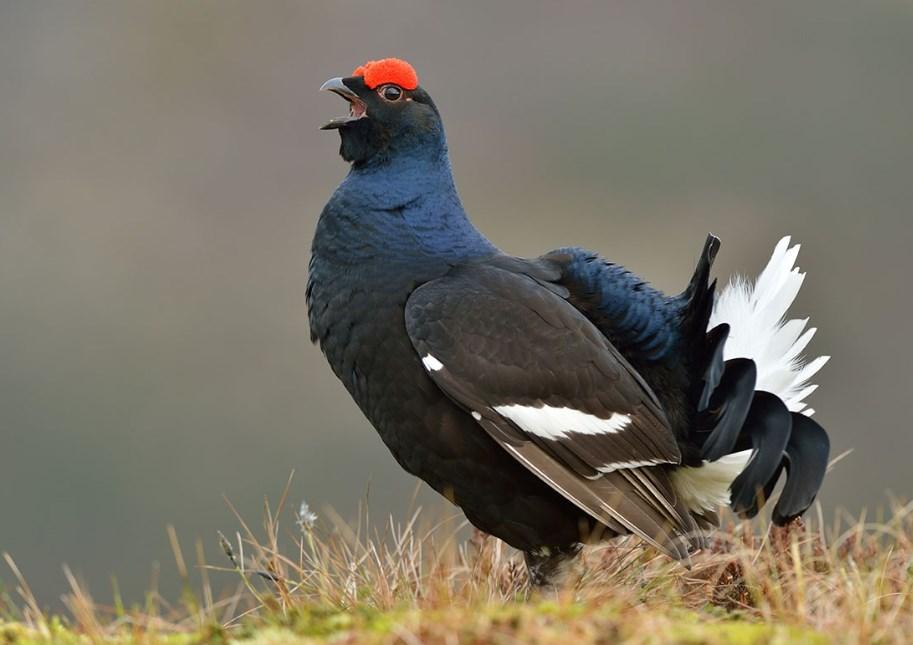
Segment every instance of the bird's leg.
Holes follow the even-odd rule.
[[[578,543],[562,547],[540,547],[524,552],[527,567],[531,586],[538,588],[560,589],[568,582],[573,569],[574,562],[582,549],[582,544]]]

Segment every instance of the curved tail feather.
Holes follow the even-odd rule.
[[[697,437],[701,439],[701,458],[706,461],[714,461],[734,451],[747,417],[755,394],[756,370],[753,360],[738,358],[725,362],[723,373],[711,396],[708,410],[698,418]]]
[[[785,524],[802,514],[812,503],[825,475],[828,462],[830,443],[825,430],[813,420],[805,416],[793,413],[793,431],[786,449],[783,465],[788,474],[786,483],[773,512],[772,519],[778,525]]]
[[[742,434],[742,441],[750,443],[752,458],[742,472],[732,481],[730,505],[734,511],[749,518],[756,514],[760,506],[759,492],[775,485],[776,478],[784,458],[784,452],[791,436],[792,428],[792,417],[785,405],[776,395],[760,391],[755,393],[750,412]]]

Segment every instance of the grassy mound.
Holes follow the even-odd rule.
[[[284,498],[275,511],[267,508],[259,536],[239,518],[240,530],[233,540],[220,539],[227,567],[208,565],[198,547],[197,566],[202,582],[195,590],[177,536],[169,528],[177,569],[186,582],[181,602],[172,606],[152,592],[142,607],[101,606],[69,572],[68,616],[45,616],[11,557],[5,556],[17,592],[0,598],[0,643],[211,643],[561,643],[712,643],[907,642],[913,630],[913,505],[895,507],[887,522],[840,522],[826,531],[820,518],[813,529],[800,523],[779,530],[732,522],[715,534],[712,547],[696,556],[690,569],[667,559],[631,537],[584,551],[577,574],[565,589],[551,593],[530,593],[521,557],[499,541],[477,533],[468,539],[449,522],[421,530],[419,512],[403,525],[389,524],[381,531],[368,532],[367,521],[353,527],[337,520],[324,525],[303,507],[288,528],[279,529]],[[214,592],[210,580],[235,583],[235,587],[220,595]]]

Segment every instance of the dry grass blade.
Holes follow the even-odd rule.
[[[47,622],[29,585],[13,559],[8,553],[4,552],[3,557],[16,579],[18,584],[17,591],[25,604],[24,616],[29,627],[36,630],[45,638],[49,637],[49,632]]]
[[[64,565],[63,570],[71,591],[63,599],[82,631],[94,642],[102,641],[105,631],[99,621],[96,605],[88,591],[80,584],[68,566]]]

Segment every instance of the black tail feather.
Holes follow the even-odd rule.
[[[707,333],[705,341],[705,368],[703,376],[704,385],[697,406],[697,411],[702,412],[707,409],[712,394],[718,386],[725,367],[723,358],[725,344],[731,327],[724,323],[715,327]]]
[[[687,287],[677,298],[681,303],[682,309],[682,325],[686,334],[703,334],[706,330],[712,309],[716,283],[709,281],[710,270],[721,245],[720,239],[712,234],[708,234],[696,267]]]
[[[786,448],[783,464],[787,472],[787,479],[772,515],[773,522],[778,525],[784,525],[804,513],[813,502],[825,476],[829,457],[830,445],[827,433],[819,424],[807,416],[797,413],[792,413],[793,430]]]
[[[783,402],[776,396],[767,392],[757,391],[754,395],[748,416],[740,434],[737,449],[753,448],[752,458],[747,466],[731,484],[731,509],[744,517],[753,517],[770,493],[764,494],[769,486],[771,493],[783,460],[784,451],[790,438],[792,426],[792,416]]]
[[[740,516],[749,519],[754,518],[758,514],[760,510],[772,496],[777,483],[784,469],[783,463],[784,459],[781,455],[781,460],[773,474],[762,488],[755,488],[752,492],[752,496],[748,503],[743,510],[737,510],[733,508]],[[735,496],[735,491],[732,495]]]
[[[682,297],[687,300],[693,300],[697,298],[703,297],[703,293],[707,288],[710,270],[721,245],[720,239],[712,234],[708,234],[699,259],[689,283]]]
[[[714,461],[728,454],[732,453],[746,420],[754,394],[756,379],[756,368],[753,360],[742,358],[736,358],[725,362],[725,367],[717,387],[711,396],[709,408],[702,414],[698,421],[698,432],[709,432],[702,444],[702,456],[704,460]]]

